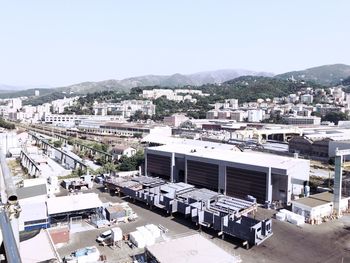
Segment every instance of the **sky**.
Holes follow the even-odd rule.
[[[346,0],[227,0],[178,0],[174,1],[156,0],[109,0],[25,0],[0,0],[0,84],[24,86],[47,85],[54,87],[63,86],[86,81],[96,81],[110,79],[117,79],[150,74],[164,75],[178,73],[188,74],[202,71],[224,69],[244,69],[277,73],[303,69],[315,66],[338,63],[350,64],[350,15],[350,1]]]

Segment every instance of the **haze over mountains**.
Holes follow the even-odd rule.
[[[285,79],[291,79],[311,81],[325,86],[337,85],[350,76],[350,66],[343,64],[335,64],[333,65],[327,65],[311,68],[304,70],[289,72],[277,75],[265,72],[258,72],[247,70],[237,70],[228,69],[224,70],[208,71],[185,75],[184,74],[162,75],[148,75],[128,78],[120,80],[113,79],[95,82],[84,82],[64,87],[54,88],[45,88],[35,87],[24,90],[20,87],[0,85],[0,94],[2,98],[7,97],[30,96],[34,94],[34,89],[39,89],[41,95],[45,95],[57,92],[81,94],[94,93],[92,92],[107,90],[122,90],[127,91],[134,87],[143,86],[178,87],[190,85],[193,86],[198,86],[206,84],[221,83],[243,76],[264,76]]]
[[[350,66],[343,64],[334,64],[332,65],[327,65],[316,67],[310,68],[305,70],[295,71],[285,73],[277,75],[274,77],[284,78],[284,79],[292,77],[297,80],[305,80],[312,81],[318,84],[329,86],[330,85],[337,85],[343,80],[350,76]]]
[[[187,86],[185,85],[198,86],[210,83],[221,83],[244,75],[263,76],[273,76],[273,73],[257,72],[246,70],[235,70],[227,69],[225,70],[209,71],[196,73],[187,75],[177,73],[172,75],[148,75],[128,78],[120,80],[110,80],[95,82],[85,82],[61,88],[57,89],[67,92],[81,93],[82,92],[93,92],[101,90],[128,90],[134,87],[143,86],[153,86],[176,87]]]

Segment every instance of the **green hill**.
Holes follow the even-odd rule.
[[[329,86],[336,85],[344,79],[350,76],[350,66],[343,64],[335,64],[331,65],[327,65],[316,67],[310,68],[305,70],[289,72],[274,76],[283,79],[290,79],[294,78],[295,80],[299,80],[312,81],[318,84]]]
[[[347,78],[340,82],[342,83],[339,84],[346,86],[350,86],[350,77]]]
[[[314,83],[308,82],[294,81],[286,80],[278,78],[267,77],[247,76],[242,76],[226,82],[220,85],[205,85],[200,88],[204,91],[202,92],[211,93],[210,100],[222,100],[228,98],[235,98],[242,102],[248,102],[255,101],[259,98],[264,98],[262,99],[277,97],[282,97],[298,91],[302,88],[311,87],[318,88],[323,86]]]

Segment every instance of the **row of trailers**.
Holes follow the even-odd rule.
[[[179,213],[187,217],[200,226],[204,226],[218,231],[221,236],[227,235],[242,239],[245,244],[254,245],[258,245],[272,235],[272,219],[258,220],[248,216],[248,214],[255,213],[257,206],[256,202],[231,197],[203,188],[196,188],[192,185],[184,183],[169,183],[158,178],[142,176],[135,177],[123,178],[118,177],[105,180],[104,187],[112,193],[122,194],[136,200],[142,201],[148,205],[157,207],[166,211],[170,214]]]

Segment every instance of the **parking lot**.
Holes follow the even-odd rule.
[[[129,233],[136,230],[136,227],[143,226],[147,224],[163,225],[169,231],[164,236],[165,239],[169,238],[173,238],[177,236],[188,235],[197,231],[187,226],[191,225],[189,221],[183,218],[177,218],[169,217],[164,211],[157,209],[150,210],[141,202],[132,203],[132,200],[125,198],[121,198],[116,196],[112,196],[108,193],[102,192],[99,189],[95,188],[91,191],[98,193],[102,202],[122,202],[127,201],[132,209],[137,213],[138,217],[137,221],[126,223],[120,223],[116,225],[122,229],[123,233]],[[98,246],[101,254],[106,255],[108,260],[111,262],[126,262],[122,259],[130,259],[130,255],[136,254],[143,250],[131,249],[126,243],[120,248],[114,248],[99,246],[97,242],[95,241],[97,236],[109,228],[103,228],[101,229],[97,229],[71,234],[70,242],[58,248],[58,252],[62,257],[69,254],[77,249],[88,246]],[[179,220],[184,222],[180,224]],[[91,192],[90,190],[84,192]]]
[[[270,262],[274,263],[287,262],[318,262],[333,263],[350,262],[350,215],[345,215],[341,219],[319,225],[310,225],[306,224],[300,227],[273,219],[273,236],[268,239],[263,243],[248,250],[242,247],[242,241],[231,237],[226,236],[224,240],[217,236],[216,232],[202,228],[201,234],[206,237],[226,251],[234,255],[240,255],[244,262]],[[136,230],[136,227],[148,224],[162,225],[169,230],[165,238],[174,238],[177,236],[189,235],[198,231],[198,227],[189,220],[177,215],[173,216],[168,216],[164,211],[157,209],[150,210],[146,205],[140,202],[133,203],[127,198],[121,198],[116,196],[112,196],[101,189],[95,188],[89,191],[97,192],[103,202],[120,202],[125,201],[129,202],[131,208],[139,215],[136,221],[128,223],[120,223],[116,226],[120,226],[124,233],[129,233]],[[96,238],[99,234],[108,228],[97,229],[73,234],[69,243],[59,248],[58,251],[61,256],[67,255],[76,249],[88,246],[97,245]],[[130,255],[137,254],[141,250],[133,250],[125,244],[120,248],[115,249],[99,246],[100,253],[106,255],[109,262],[127,262],[120,259],[130,259]],[[258,209],[257,217],[264,218],[269,218],[273,216],[274,210]]]

